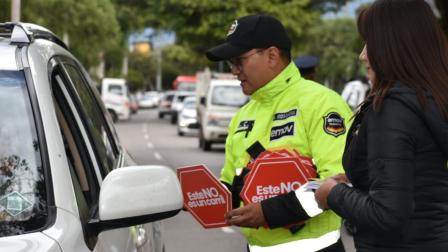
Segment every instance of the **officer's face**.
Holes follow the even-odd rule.
[[[266,57],[265,53],[267,49],[253,49],[236,58],[229,60],[229,65],[231,66],[231,70],[232,74],[236,75],[241,82],[241,86],[244,94],[249,95],[253,94],[257,90],[268,82],[266,75]]]
[[[367,70],[367,76],[371,83],[374,83],[375,75],[375,73],[371,67],[368,57],[366,46],[365,45],[362,51],[359,56],[360,62],[361,60],[364,64]]]

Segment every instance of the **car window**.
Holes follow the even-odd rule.
[[[123,86],[121,85],[114,84],[110,84],[108,88],[108,91],[111,93],[115,94],[120,95],[120,96],[124,94],[123,90]]]
[[[227,106],[240,107],[246,103],[248,99],[242,92],[240,87],[238,86],[215,86],[212,91],[212,95],[211,104],[216,105],[222,105]]]
[[[166,99],[164,100],[171,101],[174,99],[174,95],[168,95],[164,98]]]
[[[182,104],[184,104],[184,108],[191,108],[191,109],[196,107],[196,101],[194,100],[187,100]]]
[[[105,175],[113,169],[116,161],[116,156],[113,150],[111,137],[109,135],[103,114],[92,94],[88,89],[88,85],[76,67],[70,64],[64,64],[66,70],[69,77],[73,83],[74,87],[82,105],[81,109],[86,116],[84,119],[86,124],[86,127],[89,132],[95,146],[95,150],[97,153],[98,157],[103,169],[103,175]]]
[[[39,142],[36,130],[37,126],[33,116],[30,99],[23,72],[19,71],[0,71],[0,123],[0,237],[4,236],[21,234],[44,227],[47,216],[47,206],[45,180],[39,146]]]
[[[196,89],[196,83],[194,82],[180,82],[178,85],[178,86],[177,90],[180,91],[193,91],[193,93]]]

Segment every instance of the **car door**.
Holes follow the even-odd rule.
[[[148,224],[105,231],[96,236],[94,230],[89,230],[87,224],[93,216],[97,215],[97,208],[101,183],[105,176],[112,170],[124,166],[126,162],[126,155],[116,139],[115,133],[110,122],[105,116],[103,110],[99,104],[94,89],[90,86],[86,77],[77,62],[67,57],[57,57],[52,60],[51,80],[59,123],[63,132],[67,155],[70,163],[70,167],[81,221],[83,228],[86,246],[95,251],[156,251],[150,243],[154,235],[153,225]]]

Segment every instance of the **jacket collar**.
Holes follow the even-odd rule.
[[[289,65],[279,74],[273,79],[262,87],[257,90],[250,98],[261,102],[266,102],[270,101],[288,87],[297,82],[296,80],[300,79],[301,77],[300,73],[298,69],[295,64],[291,61]]]

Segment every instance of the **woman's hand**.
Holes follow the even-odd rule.
[[[225,219],[228,224],[233,225],[244,227],[250,227],[255,228],[266,225],[266,223],[262,208],[260,203],[251,203],[240,208],[235,209],[225,214]]]
[[[340,183],[349,183],[349,182],[345,174],[339,174],[334,176],[333,176],[326,179],[322,184],[316,191],[315,194],[315,198],[319,206],[319,208],[323,209],[327,209],[328,208],[327,199],[328,195],[334,186]]]

